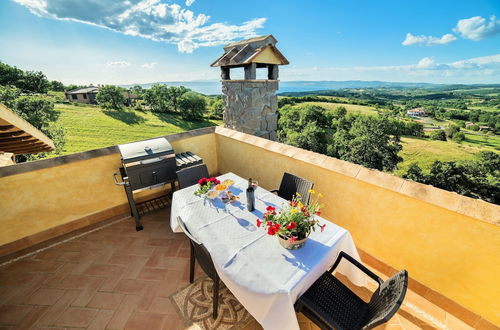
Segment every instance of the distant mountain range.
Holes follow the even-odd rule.
[[[361,88],[437,88],[447,86],[453,86],[449,84],[415,83],[401,82],[367,81],[361,81],[353,80],[351,81],[281,81],[278,93],[303,92],[352,88],[356,89]],[[217,80],[205,80],[203,81],[174,81],[158,82],[156,83],[172,86],[184,86],[197,92],[209,95],[221,94],[221,83]],[[154,83],[147,83],[145,84],[137,84],[145,88],[150,88]],[[488,86],[486,85],[476,85],[453,85],[459,87],[472,86]],[[122,85],[122,87],[129,88],[136,84],[130,85]]]

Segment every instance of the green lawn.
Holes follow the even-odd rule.
[[[400,175],[405,172],[409,165],[416,161],[422,169],[429,170],[432,163],[437,160],[442,161],[459,161],[474,158],[475,154],[483,150],[499,151],[500,137],[494,136],[489,139],[491,145],[497,148],[486,145],[481,141],[473,142],[475,138],[483,138],[466,134],[466,140],[460,144],[452,141],[436,141],[423,138],[403,137],[402,140],[403,150],[398,154],[405,160],[399,164],[395,174]]]
[[[372,107],[368,106],[360,105],[356,105],[344,103],[339,103],[319,102],[305,102],[300,104],[318,105],[327,109],[333,109],[337,107],[341,106],[345,107],[347,111],[354,113],[359,113],[371,115],[376,114],[378,113],[376,109]]]
[[[170,134],[198,128],[222,124],[220,121],[212,120],[206,120],[198,122],[188,122],[176,115],[160,113],[154,114],[148,111],[124,110],[120,111],[110,110],[106,110],[96,106],[77,106],[65,104],[56,104],[54,108],[60,111],[60,116],[57,122],[65,129],[66,143],[64,150],[64,154],[79,152],[113,145]]]

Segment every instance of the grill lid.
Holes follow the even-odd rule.
[[[118,145],[122,158],[123,162],[127,163],[128,162],[136,161],[153,157],[158,157],[167,154],[173,153],[173,150],[170,144],[166,138],[157,138],[148,140]]]

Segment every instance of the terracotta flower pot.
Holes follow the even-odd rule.
[[[287,249],[292,250],[298,249],[304,246],[309,235],[306,236],[306,237],[300,240],[292,240],[289,238],[284,238],[280,236],[278,236],[278,240],[281,245],[282,246]]]

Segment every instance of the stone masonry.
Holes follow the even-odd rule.
[[[272,140],[277,140],[277,100],[278,80],[222,80],[222,92],[224,107],[223,119],[226,127],[246,133]]]

